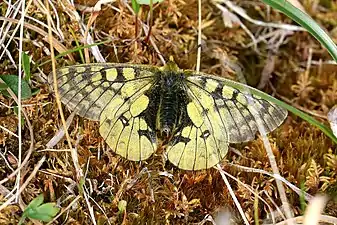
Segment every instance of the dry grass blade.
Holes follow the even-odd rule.
[[[34,168],[34,169],[30,175],[29,175],[25,181],[20,187],[20,189],[16,192],[20,193],[25,189],[30,182],[36,175],[36,174],[42,165],[46,158],[44,155],[38,162]],[[13,196],[9,198],[6,202],[1,205],[0,206],[0,211],[2,211],[4,209],[15,200],[16,196],[14,194]]]
[[[55,135],[46,145],[47,148],[52,148],[64,137],[65,133],[64,129],[62,128],[60,128],[58,132]],[[67,129],[68,129],[73,120],[73,119],[75,115],[74,111],[67,119],[66,121],[66,125]]]
[[[13,172],[4,179],[0,181],[0,185],[3,184],[13,177],[17,175],[23,167],[27,164],[34,149],[34,134],[32,126],[28,116],[26,112],[21,107],[21,112],[22,112],[26,120],[27,125],[29,130],[30,136],[30,146],[23,161],[21,162],[19,167]],[[8,88],[7,90],[13,99],[18,103],[18,100],[16,96],[11,89]]]
[[[244,212],[243,211],[241,206],[232,189],[231,186],[228,181],[224,172],[220,166],[219,163],[216,167],[216,168],[219,172],[229,191],[231,196],[233,199],[237,208],[240,213],[241,217],[246,225],[250,224],[249,223],[246,217]]]
[[[59,214],[52,219],[54,220],[51,220],[51,221],[47,223],[47,225],[51,225],[52,224],[61,216],[66,212],[69,210],[70,210],[71,207],[80,200],[81,196],[78,196],[72,200],[71,203],[68,204],[67,207],[63,208]]]
[[[40,28],[30,24],[26,23],[24,23],[24,27],[32,30],[40,34],[44,37],[44,41],[50,42],[50,40],[48,38],[48,33],[43,30]],[[66,52],[68,49],[61,43],[56,39],[53,36],[51,39],[55,48],[59,53]],[[7,21],[14,23],[18,23],[20,22],[16,19],[8,18],[0,16],[0,20]],[[67,54],[67,55],[72,61],[76,61],[75,60],[71,54]]]
[[[287,24],[285,24],[269,23],[253,19],[240,7],[234,4],[232,1],[228,0],[214,0],[215,5],[216,4],[223,3],[229,8],[239,15],[243,18],[252,23],[256,25],[261,26],[267,27],[278,28],[293,31],[306,31],[305,29],[299,26]]]
[[[72,150],[72,157],[73,156],[78,154],[74,153],[73,152],[75,151],[72,147],[71,143],[71,139],[67,130],[67,125],[64,116],[60,99],[58,91],[56,75],[55,70],[56,72],[56,67],[54,55],[54,51],[52,37],[51,29],[49,29],[48,32],[48,36],[50,43],[50,49],[52,62],[53,74],[54,81],[53,86],[54,84],[53,88],[55,92],[56,100],[58,105],[59,113],[60,111],[61,120],[63,125],[63,129],[65,132],[66,137],[68,142],[69,148],[70,149]],[[76,170],[77,168],[76,174],[78,175],[77,179],[80,180],[80,176],[81,178],[83,175],[79,166],[77,162],[79,161],[77,160],[76,159],[74,163]],[[48,14],[47,15],[48,26],[50,26],[51,16],[52,15]],[[49,5],[47,2],[47,12],[49,12]]]
[[[323,211],[323,210],[328,199],[324,196],[315,196],[309,203],[309,204],[306,209],[304,216],[304,219],[303,224],[306,225],[313,225],[318,224],[319,220],[320,220],[320,216]]]
[[[200,72],[201,56],[201,47],[202,27],[202,18],[201,14],[202,8],[201,0],[198,0],[198,37],[197,44],[198,42],[197,54],[196,71]]]
[[[17,138],[18,138],[18,135],[14,133],[5,127],[1,125],[0,124],[0,128],[7,132],[13,136]]]
[[[283,182],[289,187],[297,194],[300,196],[300,195],[304,195],[305,199],[306,200],[308,201],[312,199],[314,197],[309,194],[305,192],[302,191],[294,185],[292,184],[283,177],[275,174],[272,174],[260,169],[251,168],[243,167],[245,166],[236,165],[229,163],[229,165],[233,166],[241,170],[248,172],[260,173],[266,175],[273,177]]]

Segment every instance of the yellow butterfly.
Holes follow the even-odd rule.
[[[105,63],[69,66],[62,68],[57,71],[58,86],[62,102],[79,115],[92,120],[100,121],[99,132],[111,149],[128,160],[136,161],[148,159],[156,150],[160,139],[167,146],[166,153],[169,161],[178,167],[185,170],[198,170],[210,168],[220,162],[227,153],[229,143],[245,142],[254,139],[258,129],[255,119],[263,126],[266,132],[271,132],[281,124],[287,116],[287,111],[268,101],[246,92],[244,88],[251,89],[252,88],[230,80],[202,73],[179,69],[173,61],[162,67],[144,65]],[[238,89],[229,86],[233,83]],[[48,81],[52,82],[51,74]]]

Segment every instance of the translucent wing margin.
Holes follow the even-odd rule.
[[[208,93],[212,100],[213,111],[214,109],[220,117],[224,127],[223,132],[227,132],[228,136],[228,142],[233,143],[243,142],[253,140],[258,130],[257,122],[262,125],[262,126],[267,134],[280,126],[287,116],[287,111],[280,107],[255,95],[250,95],[248,91],[251,87],[229,80],[205,74],[194,74],[187,77],[187,85],[190,90],[202,90]],[[227,85],[231,83],[241,87],[240,90],[233,88]]]
[[[145,160],[157,149],[155,127],[149,125],[145,116],[149,101],[148,97],[144,94],[153,84],[155,78],[156,68],[149,66],[126,64],[115,64],[103,63],[101,64],[90,64],[65,67],[57,71],[57,76],[58,88],[61,100],[67,107],[81,116],[94,120],[100,120],[100,133],[111,149],[121,156],[134,161]],[[49,75],[49,83],[52,84],[52,75]]]

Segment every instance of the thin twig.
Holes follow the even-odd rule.
[[[51,29],[48,29],[48,36],[50,43],[50,48],[52,63],[53,84],[54,92],[55,92],[56,100],[59,112],[65,133],[69,148],[70,149],[72,150],[72,159],[74,155],[77,155],[76,150],[72,148],[70,135],[69,134],[67,130],[67,125],[64,116],[58,88],[56,73],[56,65],[53,46]],[[77,173],[76,172],[76,177],[78,181],[79,181],[81,177],[83,177],[82,171],[78,163],[73,160],[74,165]],[[50,26],[51,17],[50,14],[47,14],[47,18],[48,26]],[[46,1],[48,13],[49,11],[49,5],[47,0],[47,3]]]
[[[265,147],[267,155],[269,159],[272,170],[275,176],[281,177],[280,174],[279,169],[278,169],[275,157],[272,151],[270,143],[266,135],[267,132],[259,119],[258,113],[255,109],[255,108],[251,107],[252,115],[253,115],[256,122],[256,124],[260,134],[261,134],[261,138]],[[289,205],[284,187],[282,183],[279,179],[275,179],[276,184],[285,212],[287,219],[289,219],[293,217],[292,212]],[[249,98],[248,99],[249,104],[251,104],[252,100],[253,99]]]
[[[21,9],[23,13],[21,16],[19,23],[20,27],[19,51],[18,82],[18,140],[19,144],[18,149],[18,159],[17,164],[18,162],[18,167],[21,167],[22,159],[22,113],[21,115],[22,107],[21,103],[22,93],[22,63],[22,57],[23,39],[23,35],[24,21],[25,15],[27,12],[25,9],[25,2],[23,2]],[[15,189],[20,191],[21,171],[22,170],[19,170],[16,177],[16,185]],[[16,200],[14,201],[18,202],[20,197],[20,192],[16,192]]]
[[[65,134],[64,128],[62,126],[50,140],[46,145],[47,149],[53,148],[64,136]],[[75,112],[72,112],[68,118],[67,117],[66,123],[67,129],[68,129],[71,123],[72,122],[75,115]]]
[[[5,47],[3,48],[6,50],[10,43],[8,43],[12,41],[16,32],[14,32],[7,41],[7,44],[6,46],[3,45],[3,44],[6,39],[8,33],[11,27],[12,23],[11,22],[5,23],[8,21],[5,21],[2,26],[0,30],[0,45]],[[23,1],[17,1],[17,7],[15,7],[15,4],[11,5],[12,4],[9,4],[5,15],[7,17],[12,16],[14,19],[18,13],[20,9],[20,5],[23,4]],[[17,31],[18,27],[18,24],[15,29],[15,31]],[[1,59],[3,55],[1,55],[0,58]],[[13,13],[13,9],[15,9],[14,11]],[[6,25],[7,23],[7,27]]]
[[[227,176],[231,178],[241,185],[254,194],[255,194],[254,190],[249,186],[241,181],[239,179],[223,170],[221,171],[227,175],[225,176]],[[269,210],[273,221],[275,221],[274,214],[273,214],[271,206],[261,197],[258,195],[255,196],[262,201],[268,208]]]
[[[227,14],[231,15],[231,19],[235,19],[235,22],[239,24],[241,28],[245,31],[252,40],[252,44],[254,45],[254,49],[257,53],[258,52],[257,45],[257,41],[253,34],[252,33],[245,25],[236,15],[232,13],[225,7],[219,4],[216,4],[216,7],[222,11],[223,17]],[[246,45],[245,47],[247,47]]]
[[[150,37],[149,40],[157,54],[164,66],[166,64],[165,59],[164,59],[162,54],[159,50],[152,37]],[[140,25],[141,24],[144,31],[145,35],[148,35],[149,31],[149,30],[148,26],[144,23],[142,22],[144,21],[139,20]],[[133,10],[129,4],[124,0],[120,1],[123,3],[125,7],[127,7],[132,14],[135,15],[134,11]]]
[[[304,107],[296,103],[295,103],[289,99],[283,96],[276,92],[276,90],[272,83],[269,80],[269,85],[273,91],[273,94],[279,98],[283,101],[284,101],[289,104],[299,109],[304,112],[316,117],[327,120],[327,115],[323,114],[324,113],[315,112]]]
[[[22,16],[19,22],[13,31],[12,34],[7,42],[6,46],[5,47],[6,50],[13,39],[15,35],[16,35],[18,30],[21,26],[21,22],[23,25],[24,21],[24,16]],[[32,0],[30,0],[27,4],[26,9],[22,12],[25,12],[21,15],[25,15],[32,2]],[[1,41],[0,39],[0,44],[2,44],[5,39],[6,35],[5,35]],[[1,60],[5,52],[6,51],[3,51],[0,57],[0,61]],[[22,5],[25,5],[23,1]],[[24,10],[24,8],[26,6],[22,6]]]
[[[24,27],[32,30],[38,33],[42,36],[44,41],[50,42],[51,41],[47,38],[49,34],[40,28],[28,23],[24,23]],[[68,50],[65,46],[56,39],[53,37],[52,36],[52,40],[54,48],[60,53],[65,52]],[[9,21],[13,23],[18,23],[19,21],[19,20],[0,16],[0,20]],[[75,61],[75,60],[71,54],[67,54],[70,60]],[[0,60],[2,56],[1,54],[0,58]],[[9,43],[8,45],[5,45],[8,47]]]
[[[79,25],[80,30],[83,36],[85,36],[86,25],[83,23],[81,18],[76,10],[72,10],[71,11],[72,7],[68,7],[73,5],[73,9],[75,9],[75,7],[72,2],[74,1],[69,1],[64,1],[66,2],[70,5],[68,6],[65,6],[63,1],[59,1],[59,2],[63,7],[64,12],[68,14],[72,19],[77,21]],[[98,46],[91,46],[90,49],[94,57],[97,62],[105,62],[105,59],[100,52]],[[91,33],[88,33],[86,41],[89,44],[94,44],[93,39],[90,34]],[[101,6],[100,5],[99,3],[102,3],[110,1],[111,3],[111,0],[101,0],[96,3],[94,11],[95,10],[101,11],[96,8],[97,5]]]
[[[276,225],[286,225],[290,223],[302,224],[304,220],[305,216],[299,216],[297,217],[296,217],[289,219],[286,220],[275,224]],[[319,220],[319,222],[323,223],[336,224],[337,224],[337,218],[327,215],[320,215]],[[267,223],[266,225],[268,225]]]
[[[231,164],[233,163],[229,163],[227,164],[235,167],[241,170],[243,170],[247,172],[251,172],[258,173],[270,176],[283,182],[289,187],[296,193],[300,196],[300,195],[304,194],[304,196],[307,201],[313,198],[313,196],[305,192],[304,192],[294,185],[292,184],[283,177],[282,176],[278,176],[275,174],[270,173],[265,171],[261,169],[247,167],[239,165]]]
[[[30,135],[30,146],[27,152],[26,156],[22,162],[20,167],[19,167],[13,172],[4,179],[0,181],[0,184],[2,184],[6,182],[17,174],[27,163],[33,151],[34,147],[34,136],[33,129],[28,116],[24,110],[22,109],[21,111],[24,115],[29,131]],[[18,101],[16,96],[10,88],[7,88],[7,90],[16,103]]]
[[[12,135],[17,138],[19,138],[19,136],[8,129],[4,127],[1,125],[0,124],[0,128]]]
[[[201,27],[202,23],[201,12],[201,0],[198,0],[198,39],[197,52],[197,56],[196,71],[198,72],[200,71],[201,57],[201,35],[202,37],[201,29],[202,31]]]
[[[90,196],[89,197],[99,209],[104,215],[106,218],[107,223],[110,225],[111,225],[111,223],[108,216],[104,210],[105,209],[101,207],[95,200],[95,199]]]
[[[14,170],[6,158],[6,157],[0,150],[0,155],[3,159],[8,168],[13,172]],[[6,147],[5,148],[6,150]]]

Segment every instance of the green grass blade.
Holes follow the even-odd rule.
[[[81,48],[80,50],[79,48],[81,47],[79,42],[78,41],[78,40],[72,28],[70,27],[69,26],[69,31],[70,31],[73,37],[77,47],[77,49],[79,49],[79,53],[82,63],[86,63],[85,62],[84,56]]]
[[[286,0],[262,0],[263,2],[280,11],[299,24],[303,27],[317,39],[329,52],[335,61],[337,62],[337,47],[335,44],[325,31],[308,15],[299,9],[294,6]],[[296,115],[307,121],[311,124],[317,127],[324,133],[333,141],[337,144],[337,139],[332,132],[331,129],[316,120],[312,117],[293,107],[287,104],[268,95],[259,93],[255,93],[263,98],[281,106],[285,108]],[[252,91],[253,94],[256,91]]]
[[[262,0],[263,2],[280,11],[299,24],[303,27],[310,33],[325,47],[326,47],[329,52],[335,61],[337,62],[337,47],[336,45],[325,31],[308,15],[299,9],[295,7],[290,3],[286,0]]]
[[[82,46],[72,49],[69,50],[61,53],[59,55],[55,56],[55,59],[61,58],[62,57],[70,53],[71,53],[82,50],[82,49],[89,48],[93,46],[95,46],[103,44],[112,41],[110,40],[106,40],[101,42],[100,42]],[[51,58],[50,60],[47,60],[36,66],[40,67],[46,64],[51,62]]]
[[[140,7],[139,3],[135,0],[131,0],[132,6],[133,9],[136,15],[138,15],[140,8]]]

